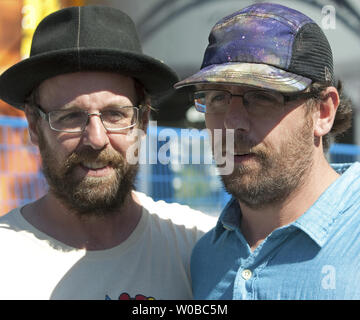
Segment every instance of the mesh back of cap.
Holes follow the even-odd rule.
[[[334,84],[333,64],[332,53],[329,43],[325,35],[319,26],[314,23],[310,23],[303,26],[297,33],[293,46],[293,51],[289,71],[309,78],[315,81],[326,83],[330,82]]]

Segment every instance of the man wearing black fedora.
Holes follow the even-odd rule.
[[[126,14],[114,8],[99,6],[64,8],[46,17],[39,25],[34,34],[30,57],[16,64],[3,73],[0,78],[0,97],[13,106],[25,111],[32,142],[39,147],[45,176],[49,186],[48,194],[34,202],[13,210],[0,219],[0,299],[192,299],[189,275],[189,256],[195,242],[212,224],[213,220],[206,215],[182,205],[157,202],[133,189],[137,168],[129,151],[139,138],[136,132],[145,132],[149,118],[150,97],[166,92],[177,80],[176,74],[162,62],[143,54],[133,22]]]

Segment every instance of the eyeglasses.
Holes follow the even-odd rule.
[[[212,114],[225,113],[228,107],[231,103],[232,97],[235,96],[242,97],[243,103],[245,107],[249,106],[249,109],[267,111],[276,107],[283,106],[289,101],[312,96],[310,92],[304,92],[294,95],[285,95],[279,92],[274,91],[256,90],[247,91],[243,94],[232,94],[231,92],[224,90],[203,90],[194,92],[194,101],[196,110],[202,113]]]
[[[48,112],[44,112],[40,106],[36,105],[37,110],[40,116],[49,123],[51,129],[57,131],[71,133],[80,133],[84,131],[89,121],[89,116],[99,116],[105,129],[110,132],[117,132],[134,127],[138,121],[139,107],[131,106],[115,106],[98,113],[88,113],[87,111],[78,109],[58,110]]]

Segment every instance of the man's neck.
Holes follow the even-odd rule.
[[[134,193],[130,193],[126,199],[122,207],[112,214],[105,216],[90,216],[85,218],[78,216],[76,213],[69,211],[53,194],[49,193],[42,198],[26,206],[22,210],[22,214],[26,220],[38,229],[55,239],[69,246],[76,248],[90,250],[103,250],[111,248],[118,245],[126,240],[137,226],[142,214],[142,207],[139,202]]]
[[[265,206],[261,208],[253,209],[240,202],[241,212],[242,210],[241,228],[242,232],[248,243],[252,251],[274,230],[282,226],[289,224],[294,221],[307,211],[316,201],[320,196],[339,176],[330,166],[326,161],[313,167],[307,176],[307,179],[282,202],[277,203]]]

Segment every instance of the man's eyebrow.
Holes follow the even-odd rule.
[[[135,107],[138,105],[131,103],[133,102],[128,102],[124,104],[125,103],[117,102],[113,102],[103,106],[103,108],[120,107]]]
[[[69,103],[58,107],[55,109],[53,110],[65,110],[74,109],[85,110],[83,109],[76,104],[74,103]]]
[[[102,109],[105,109],[117,107],[121,107],[128,106],[126,107],[136,106],[134,107],[138,106],[136,104],[132,104],[132,102],[123,103],[123,101],[113,101],[115,102],[110,102],[109,104],[102,106]],[[60,106],[56,108],[53,109],[56,110],[68,110],[73,109],[78,110],[82,110],[86,111],[88,109],[79,106],[78,104],[70,102],[62,106]]]

